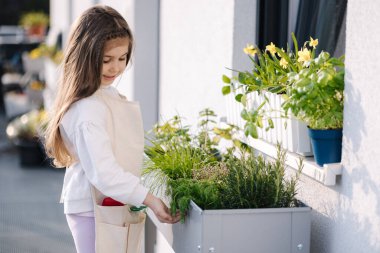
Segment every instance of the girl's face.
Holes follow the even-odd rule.
[[[115,38],[117,39],[112,39],[105,42],[104,51],[103,63],[102,67],[101,80],[101,85],[110,85],[115,79],[117,77],[122,74],[126,67],[126,58],[128,53],[129,39],[127,38]]]

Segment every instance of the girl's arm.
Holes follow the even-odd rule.
[[[121,202],[131,204],[137,206],[143,204],[149,207],[154,213],[160,222],[173,224],[179,221],[180,217],[179,213],[174,216],[171,215],[169,208],[165,205],[163,201],[147,191],[149,190],[140,183],[140,178],[128,172],[124,171],[122,167],[117,163],[112,150],[110,141],[104,128],[95,124],[84,122],[78,129],[78,131],[75,135],[75,139],[78,158],[82,166],[89,181],[103,194]]]
[[[171,215],[169,210],[162,200],[156,197],[152,194],[148,192],[147,196],[144,201],[143,204],[149,207],[154,213],[159,220],[160,222],[173,224],[179,221],[180,219],[180,214],[178,213],[174,216]]]

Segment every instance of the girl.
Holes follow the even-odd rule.
[[[56,99],[46,133],[46,150],[56,166],[67,168],[64,180],[61,200],[64,204],[64,211],[66,215],[68,224],[73,236],[77,252],[95,252],[94,207],[91,192],[92,186],[102,194],[120,202],[138,206],[143,204],[149,207],[161,222],[170,223],[178,222],[179,216],[171,216],[167,207],[160,199],[149,193],[147,188],[140,184],[139,173],[141,166],[143,151],[143,130],[138,105],[134,103],[126,101],[111,84],[116,78],[123,73],[130,60],[134,41],[128,24],[118,12],[110,7],[104,6],[96,6],[85,11],[73,25],[69,38],[63,62],[63,69]]]

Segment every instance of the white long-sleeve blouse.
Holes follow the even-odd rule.
[[[148,189],[140,183],[140,178],[126,171],[118,164],[112,151],[110,139],[106,130],[107,122],[106,122],[108,110],[105,104],[95,96],[91,96],[80,100],[72,105],[69,110],[65,113],[60,125],[60,132],[65,143],[71,154],[75,156],[77,161],[66,169],[61,197],[61,203],[64,203],[64,214],[88,212],[93,211],[93,205],[90,186],[93,185],[103,194],[121,202],[136,205],[141,205],[148,193]],[[119,96],[117,91],[113,86],[101,87],[99,92],[106,92],[114,96]]]

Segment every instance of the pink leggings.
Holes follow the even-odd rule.
[[[77,253],[95,253],[95,222],[94,217],[91,217],[91,213],[66,214],[66,218],[73,237]]]

